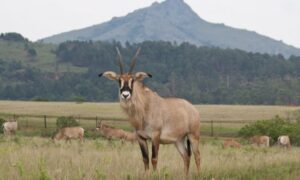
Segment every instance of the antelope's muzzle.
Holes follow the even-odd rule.
[[[120,95],[121,99],[125,100],[129,100],[131,98],[132,94],[133,80],[126,81],[122,81],[121,79],[120,86]]]
[[[122,91],[121,94],[121,98],[125,100],[126,100],[130,99],[131,95],[132,94],[128,91]]]

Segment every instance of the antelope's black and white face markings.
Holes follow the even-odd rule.
[[[133,88],[134,78],[130,75],[124,74],[126,75],[121,75],[119,79],[119,88],[120,98],[123,100],[129,100],[131,97],[133,92]]]
[[[138,72],[134,74],[132,72],[135,65],[136,59],[140,51],[140,47],[137,51],[135,55],[132,60],[129,71],[128,73],[124,73],[124,66],[121,54],[118,48],[117,48],[118,58],[119,56],[118,61],[120,68],[120,74],[110,71],[107,71],[103,73],[99,74],[99,77],[104,76],[109,79],[111,80],[115,80],[119,82],[119,90],[120,100],[125,100],[123,101],[129,100],[131,99],[133,92],[134,94],[133,90],[134,82],[137,81],[141,81],[146,77],[152,77],[152,75],[144,72]]]

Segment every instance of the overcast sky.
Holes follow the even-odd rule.
[[[101,23],[109,20],[115,16],[122,16],[136,9],[151,5],[155,0],[62,0],[1,0],[0,7],[0,32],[18,32],[33,41],[45,37],[55,34],[88,26]],[[261,34],[266,35],[275,39],[284,41],[285,43],[300,47],[300,0],[208,0],[184,0],[199,16],[208,21],[218,23],[223,23],[229,26],[256,31]],[[161,2],[164,0],[156,0]]]

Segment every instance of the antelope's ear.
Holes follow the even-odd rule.
[[[118,80],[119,79],[119,75],[114,72],[110,71],[106,71],[106,72],[100,74],[97,76],[102,77],[103,76],[111,80]]]
[[[136,74],[135,72],[134,78],[135,76],[135,80],[140,81],[141,81],[145,78],[147,77],[152,78],[152,75],[148,73],[144,72],[137,72]]]

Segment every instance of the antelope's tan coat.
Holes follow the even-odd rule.
[[[121,54],[117,47],[117,52],[119,56],[120,74],[110,71],[99,74],[100,77],[104,76],[111,80],[115,80],[119,82],[119,92],[120,104],[122,108],[127,115],[130,123],[135,129],[143,158],[145,169],[149,170],[149,154],[147,140],[152,141],[152,155],[151,160],[154,171],[157,167],[158,153],[160,144],[174,144],[182,157],[184,161],[185,173],[188,174],[191,154],[191,150],[193,152],[198,172],[200,171],[200,154],[199,149],[200,127],[200,118],[199,113],[194,106],[184,99],[174,98],[163,98],[142,84],[142,80],[147,77],[153,77],[149,73],[141,72],[134,73],[132,72],[135,65],[136,59],[140,51],[140,47],[137,51],[132,60],[129,72],[124,74],[124,67]]]
[[[18,128],[18,124],[17,121],[12,121],[14,122],[7,122],[3,123],[3,129],[4,135],[8,136],[14,134],[16,133],[14,132],[16,132]]]
[[[83,141],[84,135],[84,129],[80,127],[66,127],[61,129],[60,129],[53,138],[55,140],[60,140],[64,139],[64,140],[68,141],[72,139],[81,139],[79,140]]]
[[[259,146],[269,147],[270,145],[270,137],[268,136],[261,136],[257,135],[252,137],[251,136],[250,141],[251,143],[256,145]]]
[[[112,127],[101,123],[96,130],[98,131],[104,136],[109,139],[114,139],[114,138],[128,141],[132,141],[132,142],[137,140],[136,134],[131,132],[124,131],[124,130]]]
[[[289,136],[285,135],[281,135],[283,136],[279,136],[278,139],[278,145],[279,145],[286,148],[290,148],[291,146],[290,140]]]
[[[233,139],[226,139],[225,141],[224,139],[223,146],[225,148],[231,147],[234,148],[241,148],[241,144]]]

